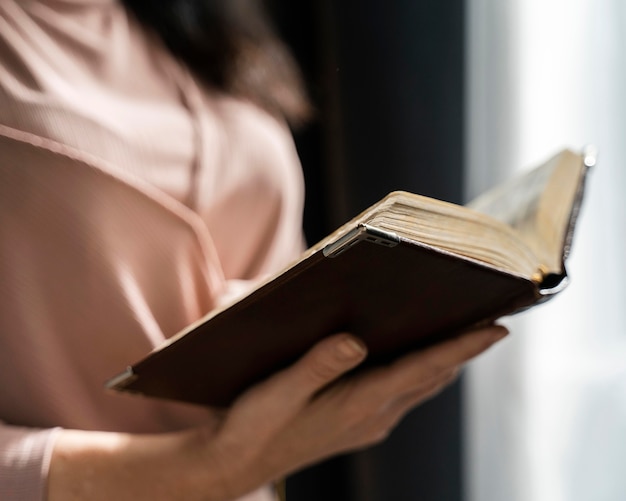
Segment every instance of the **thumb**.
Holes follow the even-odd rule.
[[[239,434],[245,429],[253,430],[249,426],[249,422],[255,422],[254,434],[258,438],[271,434],[298,413],[317,392],[362,362],[366,356],[367,350],[363,342],[349,334],[337,334],[324,339],[315,345],[293,365],[275,374],[265,381],[254,386],[241,396],[234,405],[225,424],[225,429],[236,428]]]
[[[267,380],[259,384],[245,395],[243,401],[252,398],[265,400],[266,408],[277,407],[287,416],[297,412],[314,395],[323,388],[362,362],[368,352],[364,343],[354,336],[347,334],[337,334],[324,339],[315,344],[308,352],[292,365],[272,376]]]
[[[361,363],[367,355],[367,349],[363,342],[354,336],[347,334],[338,334],[320,341],[295,364],[285,371],[292,380],[307,399],[341,376]]]
[[[254,471],[265,482],[276,477],[276,472],[290,471],[294,465],[268,460],[267,453],[272,449],[280,460],[280,454],[288,453],[290,449],[298,450],[298,444],[282,442],[282,447],[288,447],[281,452],[279,439],[291,421],[305,408],[312,397],[323,388],[362,362],[368,352],[362,341],[348,334],[338,334],[324,339],[316,344],[294,364],[251,388],[238,399],[230,410],[214,442],[213,450],[220,456],[219,464],[227,464],[228,472],[248,470],[246,474],[239,475],[241,482],[258,483]],[[307,437],[300,437],[306,442]]]

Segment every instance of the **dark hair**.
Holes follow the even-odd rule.
[[[300,123],[308,117],[311,111],[299,70],[290,52],[275,34],[260,0],[122,0],[123,4],[148,28],[156,32],[171,52],[205,82],[221,91],[251,100],[272,113],[285,117],[292,125]]]

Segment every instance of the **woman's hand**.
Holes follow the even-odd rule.
[[[233,499],[266,482],[275,480],[299,468],[335,454],[365,447],[382,441],[406,413],[417,405],[440,391],[455,378],[462,364],[480,353],[507,334],[506,329],[498,325],[468,333],[425,350],[407,355],[389,366],[375,369],[341,380],[337,378],[361,363],[366,355],[366,349],[358,340],[348,335],[337,335],[320,342],[296,364],[250,390],[236,402],[215,434],[210,434],[204,439],[206,462],[220,468],[222,499]]]
[[[63,499],[170,500],[232,500],[304,466],[336,454],[361,448],[380,442],[409,410],[438,392],[454,379],[463,364],[506,335],[506,329],[497,325],[469,332],[430,348],[410,354],[387,366],[340,378],[363,361],[367,350],[359,340],[347,334],[335,335],[320,342],[295,364],[245,392],[219,421],[198,429],[153,436],[64,431],[57,441],[50,470],[49,500]]]

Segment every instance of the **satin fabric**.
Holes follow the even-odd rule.
[[[157,432],[185,428],[211,419],[211,410],[105,392],[104,381],[219,304],[246,290],[251,283],[285,266],[302,251],[301,221],[303,186],[298,158],[287,127],[255,106],[203,86],[116,2],[107,0],[1,0],[0,5],[0,423],[0,498],[30,501],[45,499],[46,477],[56,429],[63,428],[133,432]],[[263,489],[244,498],[249,501],[272,499],[270,489]]]

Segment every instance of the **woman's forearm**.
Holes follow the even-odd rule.
[[[54,447],[48,481],[48,501],[100,500],[115,501],[161,500],[210,501],[226,499],[220,491],[220,479],[215,465],[211,465],[209,457],[202,455],[202,448],[194,431],[169,433],[154,435],[141,435],[105,432],[65,430],[59,434]]]

